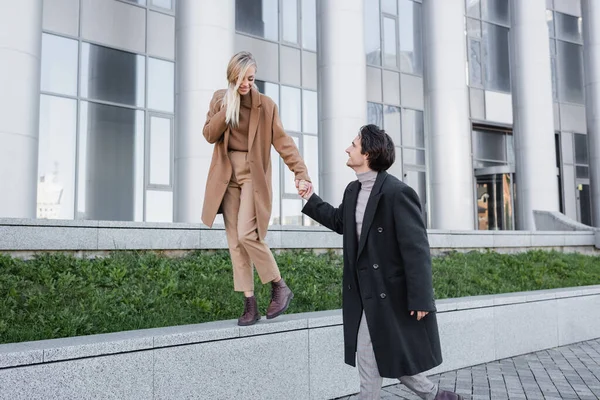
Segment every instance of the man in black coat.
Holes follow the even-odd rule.
[[[361,385],[360,399],[379,399],[383,377],[397,378],[423,399],[461,399],[456,393],[441,390],[422,373],[441,364],[442,360],[433,292],[430,251],[426,229],[422,216],[419,198],[413,189],[386,172],[395,160],[395,148],[391,137],[374,125],[365,125],[346,151],[349,157],[347,165],[355,171],[358,179],[347,186],[340,206],[336,208],[325,202],[313,192],[311,183],[304,181],[297,182],[299,192],[307,202],[302,212],[333,231],[343,235],[344,270],[343,277],[343,309],[345,362],[354,366],[357,359]]]

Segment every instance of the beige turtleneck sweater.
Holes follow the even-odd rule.
[[[368,172],[360,173],[356,174],[361,186],[358,196],[355,214],[356,223],[357,235],[358,240],[360,240],[364,215],[368,200],[378,174],[377,171],[369,170]]]
[[[249,93],[240,97],[241,101],[239,115],[239,125],[236,127],[231,127],[231,132],[228,144],[228,150],[242,151],[247,152],[248,150],[249,124],[250,112],[252,104],[251,93]]]

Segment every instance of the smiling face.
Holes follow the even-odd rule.
[[[349,157],[347,162],[347,166],[351,168],[357,173],[362,173],[366,172],[370,170],[368,163],[368,154],[362,154],[361,140],[360,136],[356,136],[353,140],[350,146],[345,150]]]
[[[254,84],[256,69],[254,66],[250,66],[247,70],[245,75],[242,79],[240,85],[238,89],[238,93],[243,96],[249,93]]]

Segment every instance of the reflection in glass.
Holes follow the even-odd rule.
[[[509,10],[509,0],[482,0],[481,5],[482,19],[492,22],[505,25],[510,25]]]
[[[407,165],[407,164],[423,166],[425,165],[425,151],[423,150],[411,149],[407,148],[403,148],[403,156],[404,164]]]
[[[505,149],[505,135],[502,133],[478,130],[473,130],[473,155],[476,159],[500,161],[506,162],[507,160]]]
[[[287,194],[297,194],[297,190],[295,186],[295,176],[294,174],[285,163],[282,164],[284,171],[284,183],[283,181],[284,192]],[[296,136],[292,136],[292,140],[293,139],[296,146],[299,150],[300,154],[302,154],[302,149],[300,145],[300,138]]]
[[[54,96],[41,95],[40,100],[38,172],[37,199],[37,218],[58,219],[73,219],[74,213],[75,191],[76,130],[76,101]]]
[[[581,179],[589,179],[589,167],[587,166],[576,166],[576,178]]]
[[[140,107],[144,107],[145,85],[145,57],[135,54],[83,42],[81,60],[81,88],[81,96],[86,98]]]
[[[317,40],[316,17],[316,0],[302,0],[302,43],[304,48],[310,50],[317,51]]]
[[[146,190],[146,215],[145,222],[173,222],[173,193],[170,191],[166,191]]]
[[[468,63],[469,75],[469,83],[470,85],[479,87],[483,86],[482,68],[481,53],[481,43],[479,40],[475,40],[471,38],[468,38],[469,64]]]
[[[318,133],[318,99],[317,92],[308,90],[303,90],[303,132],[308,133]]]
[[[481,17],[480,4],[481,0],[466,0],[466,12],[467,16],[475,18],[479,18]]]
[[[174,63],[153,58],[149,58],[148,65],[148,108],[173,113],[174,109]]]
[[[499,91],[510,92],[510,78],[509,57],[508,28],[503,27],[496,25],[487,23],[483,23],[483,32],[482,39],[484,54],[483,58],[485,67],[485,88]]]
[[[281,194],[280,179],[280,169],[281,159],[279,155],[275,149],[271,146],[271,154],[272,176],[272,211],[269,223],[271,225],[281,225],[281,220],[280,203],[282,192]]]
[[[582,43],[582,20],[581,18],[557,12],[555,12],[556,35],[558,39],[570,41],[578,43]]]
[[[477,196],[478,230],[514,230],[514,202],[513,198],[514,188],[514,174],[506,174],[496,174],[481,176],[477,176]]]
[[[302,217],[303,215],[301,211],[303,207],[302,199],[297,200],[287,199],[282,199],[282,204],[283,218],[282,225],[302,225]]]
[[[583,74],[583,59],[582,46],[562,41],[557,41],[558,65],[558,80],[559,96],[561,101],[582,104],[584,103]]]
[[[555,57],[551,57],[551,68],[552,88],[553,100],[558,102],[558,97],[557,68],[556,64],[557,62]]]
[[[135,208],[139,181],[135,167],[138,163],[137,142],[143,139],[144,131],[143,112],[130,109],[81,101],[78,161],[78,194],[77,219],[132,221],[137,214]]]
[[[369,124],[374,124],[379,127],[383,127],[383,105],[379,104],[367,102],[367,120]]]
[[[173,0],[152,0],[152,4],[153,6],[163,8],[168,10],[172,10],[173,6]]]
[[[287,0],[282,2],[282,30],[283,40],[289,42],[294,43],[298,43],[298,29],[297,0]]]
[[[395,68],[397,68],[397,53],[396,30],[396,20],[391,18],[383,17],[384,39],[384,66]]]
[[[74,96],[77,95],[78,41],[44,33],[42,36],[41,71],[41,90],[51,92]]]
[[[246,33],[267,39],[276,41],[279,39],[278,32],[279,28],[278,19],[278,0],[236,0],[236,27],[237,31]]]
[[[575,159],[575,164],[589,164],[588,153],[588,140],[587,135],[583,134],[574,134]]]
[[[390,135],[396,146],[401,146],[401,119],[400,108],[386,105],[384,109],[383,117],[384,121],[383,127],[387,134]]]
[[[546,16],[548,28],[549,35],[551,38],[555,36],[554,14],[552,10],[546,10]]]
[[[281,115],[281,119],[284,129],[299,132],[301,131],[301,93],[300,89],[281,85],[281,107],[280,111]]]
[[[425,148],[425,144],[424,125],[423,112],[414,110],[404,109],[402,119],[403,124],[402,135],[402,145],[405,146]]]
[[[469,37],[473,37],[480,38],[481,36],[481,24],[480,20],[473,19],[471,18],[467,18],[467,34]]]
[[[380,26],[380,17],[379,0],[365,0],[365,6],[364,10],[365,20],[365,44],[367,64],[376,65],[381,65],[381,49]]]
[[[422,35],[422,28],[421,23],[422,19],[421,10],[421,4],[408,0],[400,0],[400,12],[399,16],[400,20],[399,25],[401,69],[406,72],[417,74],[422,74],[423,70]]]
[[[150,129],[149,158],[148,162],[149,168],[149,185],[171,185],[171,145],[172,141],[171,134],[171,119],[150,116]]]

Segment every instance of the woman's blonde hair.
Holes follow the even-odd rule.
[[[249,68],[253,66],[256,71],[256,62],[252,54],[248,52],[243,51],[234,55],[230,60],[227,69],[227,73],[228,87],[223,101],[226,107],[226,122],[232,126],[237,127],[239,123],[239,113],[241,100],[238,90]]]

